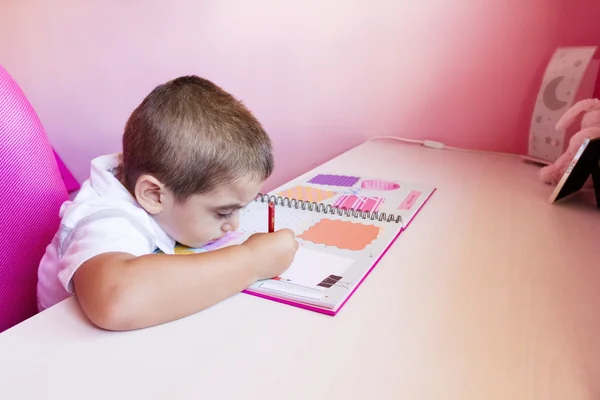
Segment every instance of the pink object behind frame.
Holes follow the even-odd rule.
[[[80,189],[80,185],[78,181],[74,177],[70,171],[66,166],[58,154],[55,150],[53,150],[54,154],[60,174],[68,192],[70,193]]]
[[[37,313],[36,289],[37,285],[37,268],[46,247],[50,242],[59,225],[59,210],[61,205],[68,197],[54,154],[43,127],[36,113],[20,88],[4,68],[0,65],[0,188],[2,194],[0,208],[0,333]]]

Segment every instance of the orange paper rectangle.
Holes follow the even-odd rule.
[[[376,239],[381,229],[377,226],[340,220],[322,219],[297,237],[318,244],[323,244],[327,246],[334,246],[341,249],[356,250],[362,250]]]
[[[295,186],[295,187],[288,189],[278,193],[279,196],[286,197],[303,201],[316,202],[320,202],[324,200],[328,199],[336,195],[336,192],[333,191],[323,190],[306,186]]]

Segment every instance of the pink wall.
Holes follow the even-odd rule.
[[[596,0],[463,0],[375,1],[363,0],[327,1],[232,1],[156,0],[151,2],[112,0],[89,2],[36,0],[4,2],[0,16],[0,61],[22,85],[46,126],[51,141],[79,180],[87,178],[89,160],[96,155],[119,150],[122,128],[129,113],[156,84],[179,75],[193,73],[210,78],[239,97],[254,111],[275,140],[277,170],[268,186],[278,184],[377,134],[441,140],[451,145],[514,152],[525,152],[530,113],[545,64],[556,45],[596,44],[600,43],[600,3]]]

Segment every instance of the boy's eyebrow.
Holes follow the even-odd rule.
[[[216,207],[215,208],[216,210],[220,210],[239,209],[244,207],[246,206],[240,203],[232,203],[230,204],[224,205]]]

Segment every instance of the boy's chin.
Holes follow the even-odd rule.
[[[182,241],[180,241],[178,239],[177,243],[185,247],[192,248],[201,248],[212,242],[202,242],[194,243]]]
[[[193,246],[190,247],[201,248],[210,245],[218,241],[220,239],[210,239],[210,240],[199,242]]]
[[[178,242],[185,246],[193,248],[201,248],[215,243],[222,239],[227,235],[223,235],[223,236],[216,238],[203,241],[200,241],[194,244],[185,244],[181,242]]]

